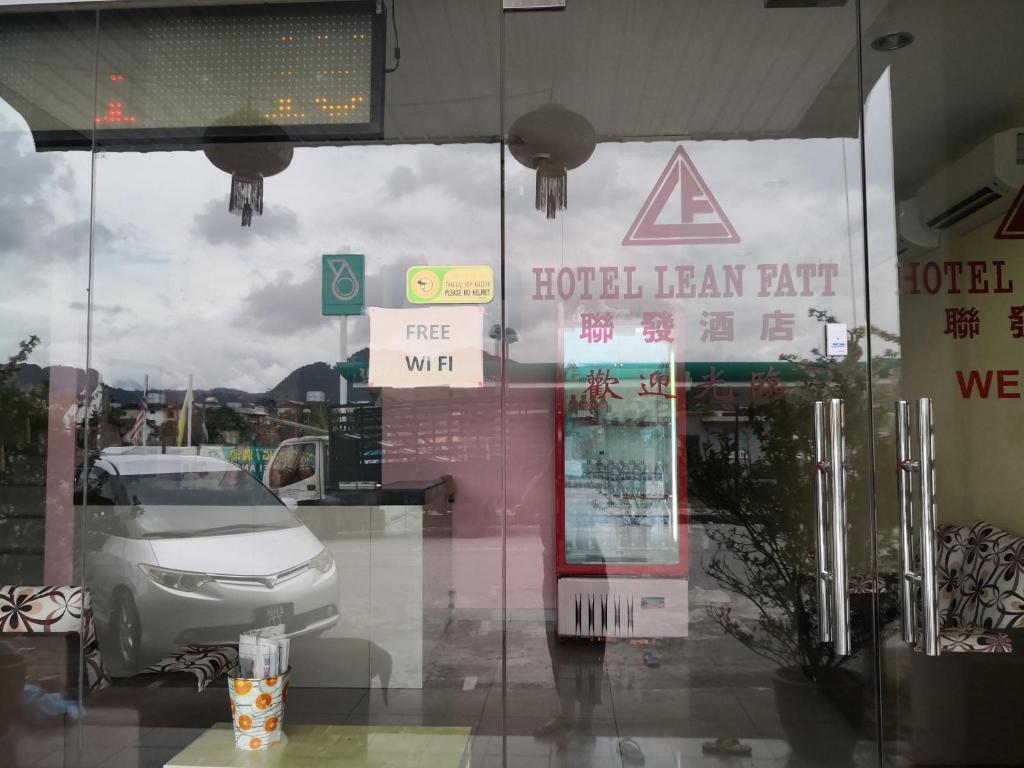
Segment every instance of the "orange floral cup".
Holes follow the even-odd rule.
[[[227,677],[235,744],[237,749],[249,751],[265,750],[281,740],[285,708],[291,668],[281,676],[262,679]]]

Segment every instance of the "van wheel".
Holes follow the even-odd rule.
[[[134,674],[138,671],[139,655],[141,636],[141,624],[134,600],[130,593],[122,590],[117,593],[111,621],[117,653],[118,660],[128,674]]]

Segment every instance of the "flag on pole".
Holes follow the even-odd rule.
[[[191,378],[187,389],[181,409],[178,416],[178,424],[177,445],[181,446],[186,439],[186,432],[188,432],[188,445],[191,445],[191,412],[194,401]]]
[[[100,379],[88,402],[80,405],[78,411],[77,420],[80,425],[84,424],[88,420],[95,416],[99,416],[102,408],[103,396],[103,388],[102,379]],[[83,401],[86,395],[86,390],[83,390],[82,395]]]
[[[148,391],[144,390],[140,403],[137,417],[128,435],[131,444],[137,446],[145,444],[146,434],[146,421],[148,414]]]
[[[80,406],[76,397],[76,401],[69,406],[62,418],[62,426],[65,431],[69,431],[76,425],[77,417],[77,413]]]

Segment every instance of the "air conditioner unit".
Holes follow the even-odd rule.
[[[914,197],[898,204],[900,251],[934,248],[943,240],[966,233],[1006,212],[1024,183],[1024,127],[995,134],[925,182]]]

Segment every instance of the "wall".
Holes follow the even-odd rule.
[[[899,297],[904,369],[903,397],[929,396],[934,399],[938,517],[941,522],[972,522],[980,518],[1024,534],[1024,469],[1021,458],[1024,447],[1024,403],[1020,372],[1024,367],[1024,338],[1011,337],[1008,317],[1011,305],[1024,305],[1024,241],[993,239],[1002,216],[913,260],[964,263],[959,293],[948,293],[953,288],[946,279],[938,293],[909,294]],[[946,332],[945,310],[953,308],[978,309],[979,333],[972,338],[956,338]],[[967,261],[985,262],[988,272],[988,293],[970,293]],[[990,382],[987,398],[976,387],[965,397],[957,376],[958,370],[968,383],[971,370]],[[1001,285],[996,284],[994,262],[1004,261]],[[1003,388],[998,387],[998,371],[1003,371]],[[1008,288],[1012,280],[1012,292],[993,292]]]
[[[501,607],[502,509],[507,504],[507,587],[509,611],[536,613],[554,607],[554,584],[543,581],[546,569],[554,570],[555,491],[554,468],[554,416],[551,386],[542,382],[509,388],[505,404],[507,459],[502,451],[500,387],[493,382],[481,389],[447,389],[383,390],[383,411],[385,450],[384,482],[431,479],[450,473],[456,484],[456,499],[453,509],[453,580],[459,614],[490,616]],[[503,460],[507,474],[507,500],[501,493]]]

